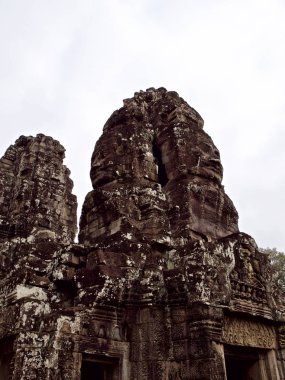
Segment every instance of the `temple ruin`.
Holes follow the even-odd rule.
[[[0,335],[0,380],[278,380],[285,379],[285,317],[284,300],[273,280],[267,256],[260,252],[253,238],[239,231],[237,211],[221,185],[223,171],[218,150],[209,136],[203,129],[203,118],[175,92],[151,88],[137,93],[109,118],[95,147],[91,162],[92,189],[86,196],[79,223],[79,242],[75,244],[77,203],[69,170],[63,165],[64,149],[58,141],[38,133],[36,137],[20,137],[6,152],[0,161]]]

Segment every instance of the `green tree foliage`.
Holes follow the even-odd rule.
[[[271,266],[272,268],[273,280],[280,289],[284,292],[285,290],[285,254],[282,252],[277,251],[276,248],[267,248],[265,249],[260,249],[260,251],[268,255],[270,260]]]

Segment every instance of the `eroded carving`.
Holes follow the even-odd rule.
[[[276,335],[274,327],[259,322],[241,319],[224,317],[223,338],[224,342],[230,344],[264,348],[271,349],[276,347]]]
[[[68,169],[62,164],[64,149],[58,142],[47,136],[21,137],[9,148],[0,162],[0,340],[0,349],[9,341],[9,357],[0,354],[0,376],[15,380],[47,380],[56,379],[80,380],[95,375],[110,380],[205,379],[216,380],[225,378],[223,344],[277,350],[284,345],[284,301],[272,285],[269,263],[250,236],[238,231],[238,214],[222,185],[222,167],[219,153],[213,142],[204,130],[202,117],[174,92],[151,88],[125,100],[123,107],[111,115],[92,155],[91,179],[93,188],[86,196],[80,222],[79,244],[74,243],[76,199],[71,193],[72,187]]]

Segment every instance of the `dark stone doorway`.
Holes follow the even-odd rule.
[[[262,350],[245,347],[226,347],[225,350],[225,360],[226,364],[227,380],[260,380],[264,379],[264,374],[262,370],[261,363],[261,358],[263,354]]]
[[[10,379],[11,375],[11,365],[14,354],[13,349],[14,341],[14,337],[9,337],[1,340],[0,341],[0,379],[6,380]]]
[[[81,380],[115,380],[119,379],[119,362],[117,358],[113,359],[88,356],[89,357],[83,357],[81,368]]]

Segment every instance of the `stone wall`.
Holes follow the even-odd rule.
[[[63,164],[64,149],[58,142],[47,136],[21,137],[9,148],[0,162],[0,377],[15,380],[53,379],[88,380],[95,376],[100,380],[213,380],[241,378],[245,380],[285,379],[285,348],[284,299],[271,280],[271,271],[267,256],[259,251],[252,237],[238,230],[238,214],[222,185],[222,167],[219,153],[212,140],[204,130],[202,117],[174,92],[151,88],[125,100],[122,108],[114,112],[106,123],[92,155],[91,172],[92,189],[86,196],[80,220],[79,243],[74,243],[76,228],[76,198],[73,194],[69,171]]]

